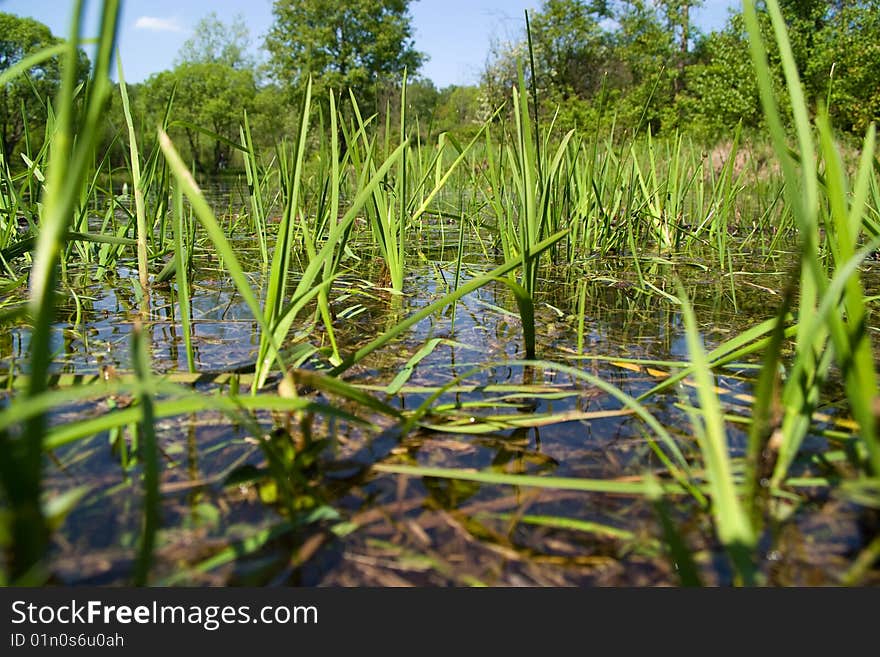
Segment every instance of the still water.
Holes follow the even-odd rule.
[[[295,529],[286,529],[271,491],[246,476],[264,465],[264,456],[249,427],[220,413],[202,411],[159,419],[156,429],[162,452],[162,527],[156,549],[155,583],[347,585],[654,585],[675,583],[651,504],[636,496],[519,488],[369,471],[376,462],[626,481],[663,468],[643,423],[623,413],[616,398],[551,365],[558,362],[597,377],[638,398],[688,357],[679,307],[669,298],[679,280],[694,304],[707,350],[774,315],[795,264],[792,252],[740,252],[723,271],[710,258],[648,254],[622,257],[542,266],[536,309],[538,356],[549,365],[526,369],[514,362],[522,356],[522,334],[515,300],[504,284],[489,284],[420,324],[343,375],[399,409],[414,410],[445,384],[455,385],[430,401],[437,413],[427,415],[422,427],[400,437],[385,417],[372,417],[372,429],[315,416],[308,429],[322,444],[301,485],[303,509],[315,516]],[[56,449],[46,463],[46,489],[55,493],[81,488],[83,498],[55,533],[52,566],[57,583],[115,585],[129,578],[142,522],[140,466],[134,458],[136,435],[104,432]],[[330,294],[341,351],[351,352],[452,289],[458,255],[457,227],[435,221],[413,232],[404,294],[391,293],[365,227],[361,226]],[[135,263],[123,259],[114,270],[98,277],[93,266],[67,269],[53,342],[55,374],[129,372],[131,328],[138,311]],[[818,492],[772,537],[761,568],[771,584],[828,584],[865,539],[857,508]],[[259,343],[258,327],[208,240],[198,242],[192,268],[192,334],[196,371],[210,374],[249,369]],[[155,285],[146,329],[153,372],[170,379],[188,368],[174,286]],[[730,577],[706,523],[692,502],[682,501],[670,508],[708,583],[728,584]],[[684,382],[650,398],[646,407],[674,436],[686,458],[697,454],[689,410],[695,392]],[[716,380],[726,412],[747,419],[755,361],[732,364]],[[28,328],[14,325],[0,328],[0,370],[28,373]],[[57,409],[50,420],[57,426],[100,415],[131,400],[100,398]],[[462,281],[489,270],[485,249],[494,242],[490,230],[464,241]],[[253,290],[266,289],[252,235],[239,229],[232,238]],[[289,341],[327,346],[320,324],[295,325]],[[741,424],[731,421],[727,431],[733,454],[743,454],[745,435]],[[259,412],[255,418],[265,432],[289,425],[290,418]],[[226,394],[228,387],[206,378],[193,386],[205,394]],[[364,411],[324,393],[306,391],[316,399],[364,415]],[[878,288],[877,265],[868,262],[863,271],[869,295]],[[541,426],[516,426],[515,417],[556,416]],[[808,440],[804,452],[824,450],[827,441],[817,434]],[[328,367],[318,355],[301,364],[307,370]],[[491,415],[507,417],[495,427],[481,419]],[[414,363],[410,360],[428,344],[434,348]],[[821,410],[832,418],[838,413],[832,402]],[[395,378],[403,388],[386,393]]]

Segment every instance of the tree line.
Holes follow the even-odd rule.
[[[215,172],[237,164],[234,144],[245,111],[258,146],[268,149],[294,130],[297,107],[307,79],[313,80],[313,97],[324,98],[332,91],[346,107],[350,89],[363,115],[378,114],[380,127],[387,113],[396,113],[401,81],[406,69],[408,113],[426,140],[445,130],[466,138],[491,116],[501,121],[520,67],[534,93],[539,113],[561,125],[617,135],[650,129],[654,135],[682,131],[708,143],[726,138],[740,122],[745,130],[761,127],[761,113],[741,12],[732,11],[723,29],[703,34],[692,20],[703,0],[545,0],[513,39],[494,40],[478,84],[439,88],[418,73],[426,58],[415,46],[409,0],[275,0],[273,25],[255,52],[248,28],[240,16],[224,22],[214,12],[201,20],[179,52],[173,67],[128,88],[139,130],[151,133],[163,120],[192,163],[201,171]],[[859,134],[880,116],[880,0],[780,0],[805,91],[815,104],[826,103],[837,128]],[[42,142],[49,106],[59,82],[58,60],[49,60],[0,88],[0,136],[5,164],[13,169],[25,165],[20,153],[37,152]],[[0,72],[30,54],[59,41],[46,26],[31,19],[0,13]],[[124,124],[118,95],[109,108],[103,147],[116,149],[114,157],[125,158],[124,148],[113,143]],[[770,52],[771,61],[781,86],[782,76],[777,54]],[[89,64],[83,52],[78,74],[84,81]],[[769,18],[762,12],[763,28],[770,34]]]

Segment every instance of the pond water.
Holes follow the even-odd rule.
[[[162,525],[157,544],[153,583],[228,585],[666,585],[677,581],[661,546],[659,525],[651,503],[637,496],[523,488],[378,472],[367,467],[378,462],[625,481],[662,467],[640,420],[617,413],[621,402],[583,380],[552,368],[521,368],[523,342],[515,300],[504,284],[489,284],[420,324],[343,375],[394,406],[414,410],[442,384],[458,385],[432,402],[437,408],[459,409],[465,426],[472,415],[481,430],[468,432],[446,412],[401,438],[378,416],[373,430],[316,416],[311,427],[314,437],[328,437],[308,475],[302,498],[324,516],[293,530],[277,531],[283,517],[267,492],[240,475],[264,463],[263,453],[247,428],[218,412],[200,412],[159,419],[156,428],[162,452]],[[707,349],[774,315],[795,262],[793,252],[743,252],[724,270],[710,258],[655,254],[588,260],[561,267],[543,259],[536,311],[538,358],[593,374],[635,398],[655,386],[670,367],[647,368],[631,360],[687,361],[683,322],[678,307],[658,289],[675,295],[678,278],[693,302]],[[143,519],[139,464],[125,465],[133,434],[101,434],[56,449],[46,463],[46,488],[55,493],[83,485],[89,490],[54,535],[51,566],[57,583],[105,585],[128,582]],[[361,226],[343,273],[331,292],[339,344],[348,353],[450,290],[455,278],[457,227],[430,222],[413,234],[404,294],[387,290],[381,263],[368,246],[367,229]],[[53,339],[55,373],[84,374],[130,370],[130,331],[138,312],[135,263],[123,260],[113,272],[96,280],[94,267],[69,268],[65,274],[66,289]],[[792,519],[768,528],[762,570],[771,584],[830,584],[867,539],[859,509],[818,490],[805,490]],[[194,252],[192,292],[194,361],[199,372],[227,372],[253,362],[259,341],[257,325],[206,239]],[[145,327],[154,372],[167,376],[186,371],[186,356],[173,287],[157,285],[152,291],[150,320]],[[728,584],[731,576],[705,516],[684,500],[671,510],[708,583]],[[647,407],[675,437],[686,457],[697,453],[687,405],[694,402],[693,389],[681,384],[648,399]],[[727,367],[717,381],[726,411],[745,418],[754,362]],[[27,373],[28,330],[20,325],[0,327],[0,370]],[[50,420],[57,425],[104,413],[127,400],[103,398],[58,409]],[[482,240],[465,240],[462,281],[489,270],[483,249],[493,241],[486,231]],[[255,290],[265,286],[252,236],[242,231],[232,236]],[[488,428],[479,418],[494,414],[529,417],[544,413],[558,417],[544,426]],[[414,366],[402,392],[382,392],[430,340],[437,338],[437,346]],[[321,347],[326,336],[316,326],[295,326],[299,340]],[[743,452],[745,433],[732,421],[727,432],[735,454]],[[880,286],[875,262],[862,267],[869,295]],[[256,418],[268,432],[285,422],[284,417],[262,412]],[[228,386],[205,381],[194,385],[205,394],[223,394]],[[324,393],[310,394],[362,415],[364,411]],[[805,452],[824,449],[827,440],[816,434],[807,441]],[[583,328],[579,326],[578,295],[584,287]],[[831,402],[820,410],[834,417],[837,411]],[[321,368],[315,358],[302,367]]]

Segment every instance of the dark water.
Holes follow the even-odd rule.
[[[246,429],[216,411],[159,419],[156,432],[164,455],[162,522],[153,581],[199,584],[414,585],[651,585],[677,582],[658,540],[661,536],[651,505],[637,497],[490,486],[461,481],[371,473],[351,477],[331,464],[367,454],[371,462],[494,470],[498,472],[625,480],[663,467],[646,436],[645,425],[629,416],[615,416],[477,433],[419,430],[402,437],[380,434],[386,420],[374,432],[317,418],[312,431],[333,438],[319,456],[326,469],[313,475],[304,494],[335,510],[336,518],[310,524],[200,573],[192,569],[236,542],[284,520],[254,485],[226,485],[226,477],[240,467],[263,465],[263,454]],[[687,361],[682,317],[675,303],[641,283],[633,256],[558,266],[544,259],[537,308],[538,357],[584,370],[636,397],[663,379],[641,367],[585,357]],[[462,299],[455,308],[434,315],[345,374],[348,382],[386,386],[429,339],[443,341],[415,367],[407,385],[433,388],[465,375],[462,385],[554,385],[562,394],[511,400],[496,392],[448,392],[434,404],[487,403],[467,413],[604,412],[621,408],[619,400],[550,367],[529,371],[510,363],[522,357],[522,335],[514,298],[503,284],[491,284]],[[54,493],[85,485],[89,491],[55,534],[52,567],[58,582],[76,584],[126,583],[142,524],[140,467],[122,464],[118,441],[133,439],[127,431],[121,438],[102,433],[59,449],[46,463],[46,488]],[[359,261],[348,259],[330,297],[339,318],[336,336],[344,352],[353,350],[451,289],[455,274],[457,228],[434,223],[414,234],[403,296],[384,289],[380,262],[366,245],[366,229],[356,236]],[[774,315],[794,264],[793,254],[743,252],[734,256],[732,274],[707,257],[638,255],[643,279],[673,295],[679,278],[694,304],[707,349]],[[56,373],[96,373],[110,363],[119,371],[130,370],[130,331],[137,313],[134,262],[125,261],[98,282],[91,267],[68,268],[64,287],[77,291],[62,302],[53,338]],[[771,584],[830,584],[866,539],[859,509],[819,492],[795,509],[795,516],[768,531],[763,571]],[[223,373],[255,359],[258,328],[214,253],[205,242],[195,253],[192,297],[196,369]],[[153,289],[151,318],[146,327],[155,373],[186,372],[186,356],[172,286]],[[708,583],[728,583],[730,576],[704,515],[684,500],[672,511]],[[686,457],[697,454],[690,417],[681,407],[695,401],[693,389],[681,384],[651,398],[647,406],[678,441]],[[748,406],[733,395],[750,393],[753,362],[727,368],[717,380],[727,412],[749,417]],[[0,327],[1,369],[27,373],[28,329]],[[240,233],[235,242],[255,290],[266,285],[252,237]],[[482,250],[493,241],[487,232],[483,242],[466,241],[463,280],[490,270]],[[106,399],[59,409],[51,419],[57,425],[108,411]],[[547,527],[524,521],[533,516],[565,518],[602,525],[597,529]],[[429,396],[429,389],[386,397],[390,404],[413,410]],[[586,285],[582,354],[578,354],[578,285]],[[733,453],[742,454],[745,436],[734,422],[727,425]],[[878,287],[877,265],[869,262],[863,270],[869,294]],[[268,432],[285,419],[263,412],[256,417]],[[322,331],[310,328],[303,338],[321,347]],[[814,435],[805,450],[824,450],[827,441]],[[197,388],[212,395],[220,389],[206,383]],[[304,367],[321,368],[316,359]]]

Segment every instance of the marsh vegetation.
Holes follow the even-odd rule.
[[[17,145],[26,167],[5,157],[0,175],[0,387],[0,578],[4,584],[269,585],[861,585],[878,583],[880,476],[874,308],[880,295],[876,250],[880,243],[880,177],[874,125],[866,123],[857,143],[835,131],[827,106],[807,101],[785,17],[776,1],[742,4],[764,141],[734,125],[716,150],[684,130],[596,123],[567,126],[536,82],[534,50],[521,57],[506,99],[465,135],[429,130],[407,101],[407,71],[384,112],[367,112],[355,91],[339,93],[304,76],[291,130],[269,146],[244,111],[231,138],[211,127],[177,122],[173,88],[155,132],[136,125],[122,66],[113,71],[118,2],[107,0],[91,73],[80,77],[79,13],[67,39],[0,72],[0,84],[12,85],[40,62],[60,57],[60,90],[45,106],[44,137]],[[181,130],[195,130],[241,162],[221,176],[209,174],[180,140]],[[125,124],[106,145],[105,107],[117,97]]]

